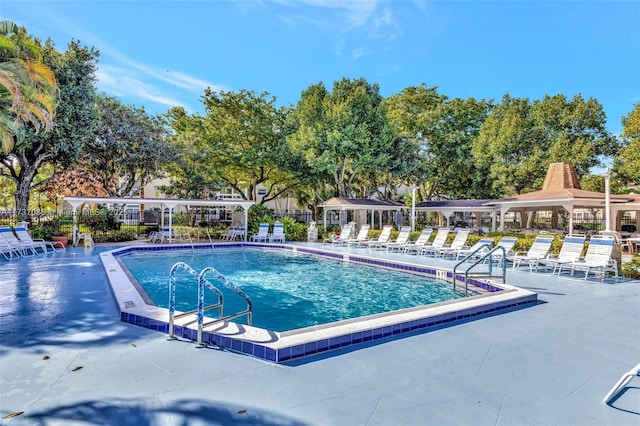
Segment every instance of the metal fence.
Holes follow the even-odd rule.
[[[107,240],[109,235],[119,231],[128,231],[138,236],[144,236],[169,223],[169,215],[167,211],[163,213],[157,209],[141,211],[131,210],[112,212],[118,225],[110,229],[97,229],[92,226],[102,218],[97,211],[84,210],[75,215],[79,232],[84,233],[89,232],[103,234]],[[56,212],[41,210],[33,210],[26,212],[11,210],[0,210],[0,225],[14,226],[24,222],[32,229],[47,222],[56,221],[60,231],[70,237],[73,237],[73,211]],[[214,210],[200,209],[184,213],[176,213],[172,215],[172,225],[177,226],[184,226],[206,228],[213,234],[229,228],[232,224],[232,212],[225,210]],[[489,215],[484,215],[478,224],[475,215],[457,215],[450,218],[449,226],[474,227],[491,227],[491,219]],[[604,222],[596,216],[574,215],[574,228],[589,231],[604,231]],[[410,225],[410,214],[398,215],[394,212],[384,212],[382,220],[383,224]],[[301,223],[308,223],[314,220],[312,212],[292,212],[285,214],[272,214],[273,220],[279,220],[287,216]],[[416,212],[416,229],[428,226],[437,226],[437,215],[423,212]],[[535,217],[533,224],[534,229],[551,229],[551,219],[547,217]],[[331,225],[339,225],[343,219],[338,212],[332,211],[327,213],[327,223]],[[636,220],[633,214],[622,214],[621,225],[635,225]],[[565,230],[568,226],[568,218],[561,217],[557,227]],[[505,223],[506,227],[517,228],[521,225],[508,219]],[[349,212],[346,216],[347,221],[353,220]],[[319,220],[323,221],[324,215]]]

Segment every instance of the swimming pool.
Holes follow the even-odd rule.
[[[205,344],[257,357],[266,360],[280,363],[368,342],[374,342],[414,332],[423,332],[523,307],[534,305],[537,301],[537,293],[506,284],[496,282],[489,278],[469,280],[469,284],[481,294],[454,300],[376,314],[282,332],[231,322],[217,323],[210,328],[205,329],[201,337]],[[316,256],[343,262],[373,266],[389,270],[409,272],[431,278],[460,282],[464,278],[457,274],[454,278],[451,271],[419,263],[416,256],[402,255],[390,259],[382,253],[357,253],[330,249],[316,244],[274,244],[239,242],[185,245],[130,246],[101,253],[100,259],[107,273],[111,289],[116,301],[122,321],[165,333],[169,331],[169,310],[148,302],[139,292],[128,271],[121,264],[121,257],[137,252],[207,252],[241,248],[245,249],[258,247],[268,250],[279,250]],[[198,341],[198,331],[195,318],[191,316],[176,321],[174,330],[177,337],[194,341]]]
[[[411,274],[392,271],[381,271],[377,268],[287,251],[252,248],[235,248],[210,252],[138,252],[119,258],[157,306],[168,308],[169,282],[168,278],[171,267],[178,262],[184,262],[198,272],[209,266],[213,267],[251,298],[253,303],[252,326],[280,332],[372,315],[457,299],[461,297],[448,282]],[[176,310],[186,312],[197,308],[197,280],[185,273],[177,274],[176,291]],[[224,312],[240,312],[244,307],[245,301],[236,294],[212,280],[212,284],[217,286],[224,294]],[[246,323],[246,316],[233,321]]]

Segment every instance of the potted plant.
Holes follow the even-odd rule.
[[[62,229],[62,225],[67,224],[68,220],[66,217],[60,216],[51,220],[45,221],[35,226],[31,232],[32,237],[42,239],[46,241],[58,241],[62,243],[65,248],[68,243],[68,234]]]

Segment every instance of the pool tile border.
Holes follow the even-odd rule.
[[[487,294],[433,305],[439,309],[415,309],[399,311],[405,313],[402,320],[388,324],[388,319],[398,316],[393,313],[374,316],[381,325],[367,326],[377,321],[365,321],[350,320],[339,322],[342,326],[334,327],[329,326],[315,327],[289,332],[267,332],[277,337],[276,341],[266,343],[254,340],[249,335],[240,337],[227,336],[220,332],[203,331],[203,340],[205,344],[256,357],[271,362],[282,363],[324,353],[332,350],[416,332],[425,332],[487,316],[535,305],[538,294],[511,286],[470,278],[469,283],[488,292]],[[169,329],[167,309],[147,305],[135,289],[116,257],[140,251],[187,250],[206,250],[245,247],[256,247],[275,248],[400,271],[416,273],[433,278],[453,278],[451,271],[403,262],[286,244],[273,244],[238,242],[208,244],[131,246],[102,253],[101,259],[110,280],[112,292],[118,303],[121,321],[167,334]],[[177,338],[197,341],[196,327],[176,324],[173,331]],[[472,306],[453,309],[464,305],[471,300]],[[456,280],[462,280],[464,276],[456,275]],[[337,331],[327,337],[327,332]]]

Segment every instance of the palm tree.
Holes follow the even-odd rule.
[[[43,63],[41,50],[38,44],[26,35],[26,29],[8,21],[0,21],[0,142],[2,146],[2,152],[10,151],[16,141],[20,141],[23,136],[26,124],[31,124],[37,133],[41,130],[48,131],[53,127],[53,121],[56,107],[57,87],[55,76],[52,70]]]

